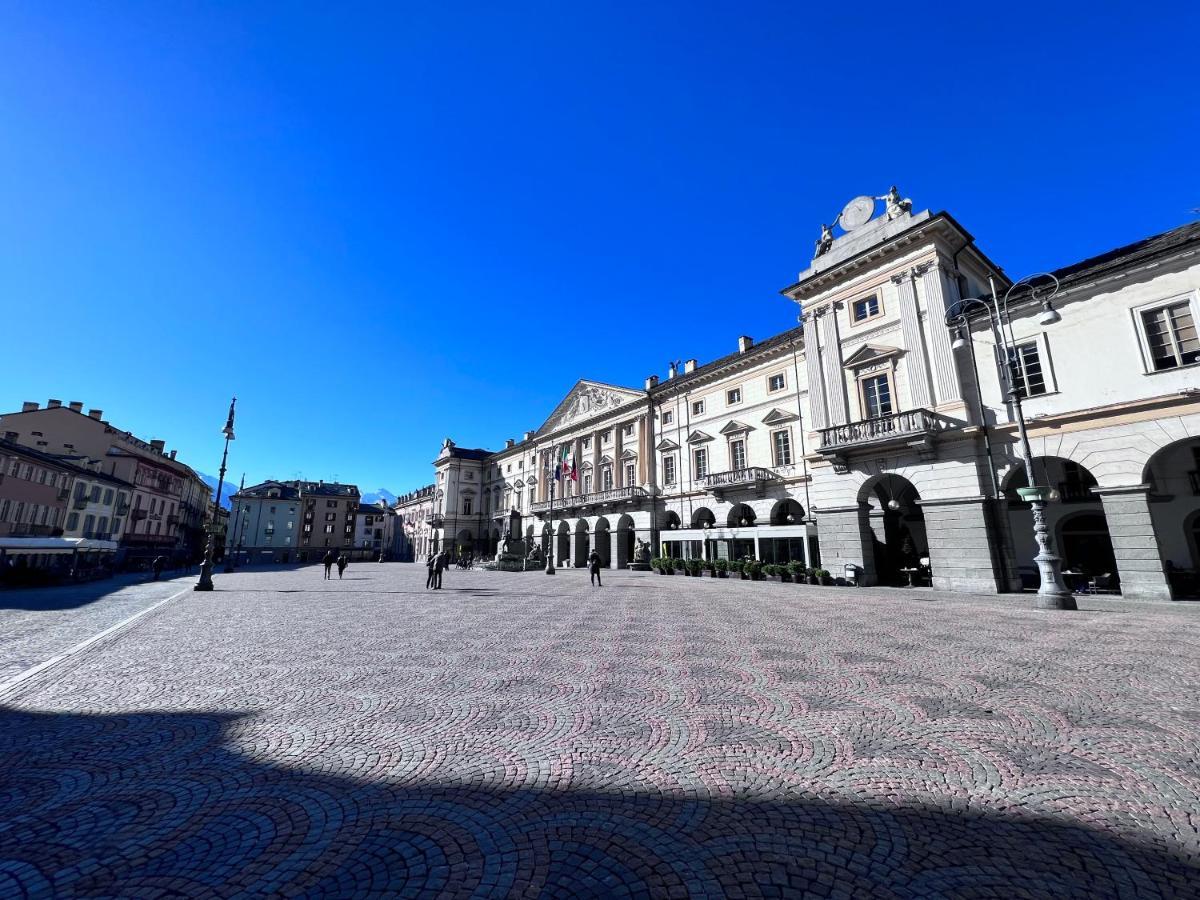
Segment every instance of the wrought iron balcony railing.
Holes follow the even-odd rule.
[[[620,503],[638,502],[648,496],[646,489],[637,485],[565,497],[555,497],[553,504],[555,509],[568,509]],[[547,500],[531,504],[531,512],[536,514],[548,511],[551,507],[551,501]]]
[[[703,476],[697,480],[703,489],[715,493],[721,493],[728,490],[748,487],[758,489],[762,487],[767,483],[780,480],[779,476],[769,469],[761,467],[748,467]]]
[[[942,420],[928,409],[917,408],[819,430],[820,443],[816,451],[833,459],[835,471],[846,471],[846,457],[861,449],[874,448],[888,445],[905,444],[915,449],[924,459],[934,455],[932,437],[944,428]]]

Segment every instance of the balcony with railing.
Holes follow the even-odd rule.
[[[60,488],[57,493],[57,500],[67,500],[70,495],[70,488]]]
[[[703,476],[697,480],[703,489],[713,494],[719,499],[725,492],[743,489],[751,489],[761,493],[769,483],[781,480],[779,475],[769,469],[761,467],[747,467]]]
[[[443,518],[442,514],[432,511],[426,511],[424,518],[424,521],[432,527],[437,528],[442,526],[443,522]]]
[[[147,517],[148,511],[144,508],[140,507],[136,507],[129,513],[131,520],[138,521]]]
[[[554,510],[592,507],[628,504],[640,502],[649,496],[645,488],[638,486],[630,486],[566,497],[556,497],[553,502]],[[551,501],[547,500],[531,504],[531,512],[535,514],[543,514],[551,509]]]
[[[113,532],[85,531],[81,534],[83,538],[91,540],[104,541],[109,541],[113,540]]]
[[[886,446],[907,445],[926,458],[933,456],[933,436],[944,429],[944,421],[927,409],[917,408],[819,430],[820,442],[816,451],[833,459],[835,468],[844,470],[845,458],[861,450],[872,450]]]

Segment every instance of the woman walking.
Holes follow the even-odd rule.
[[[602,587],[601,574],[601,561],[597,551],[593,549],[587,558],[588,568],[592,585]]]
[[[337,558],[337,567],[339,575],[339,579],[341,579],[349,561],[344,553]]]

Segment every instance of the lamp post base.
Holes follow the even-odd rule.
[[[197,591],[210,591],[214,590],[214,586],[212,578],[213,568],[214,542],[212,534],[210,533],[203,562],[201,568],[199,580],[192,590]]]
[[[1054,592],[1043,593],[1039,591],[1034,600],[1033,608],[1051,610],[1078,610],[1075,597],[1071,593],[1062,594]]]
[[[543,574],[552,575],[556,573],[555,565],[554,567],[552,556],[548,554],[547,557],[546,567]]]

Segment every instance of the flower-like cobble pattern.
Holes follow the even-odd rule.
[[[0,713],[0,896],[475,896],[1200,897],[1200,609],[1104,603],[1080,613],[1033,612],[1021,598],[966,599],[921,594],[612,573],[594,590],[581,573],[447,573],[443,592],[425,593],[423,569],[362,564],[330,583],[314,568],[220,576],[216,593],[187,595],[16,688]]]

